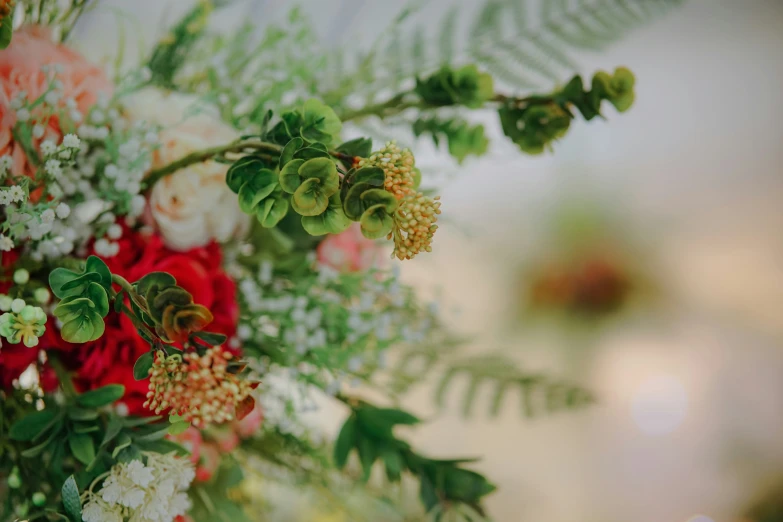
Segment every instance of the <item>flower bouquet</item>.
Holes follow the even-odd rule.
[[[396,407],[370,402],[360,386],[373,383],[390,404],[425,374],[457,355],[460,342],[398,277],[398,265],[433,250],[442,204],[416,163],[414,151],[391,140],[378,146],[371,138],[381,126],[407,132],[404,143],[416,146],[415,136],[429,135],[459,162],[487,151],[484,128],[466,119],[474,111],[496,110],[503,133],[526,154],[548,151],[579,115],[590,121],[611,105],[621,113],[634,102],[634,77],[628,69],[596,73],[587,86],[578,75],[554,90],[519,95],[529,84],[495,59],[465,60],[445,51],[455,37],[443,29],[444,56],[435,67],[413,60],[421,69],[391,68],[385,47],[398,44],[406,15],[348,70],[334,65],[340,56],[319,46],[305,16],[295,9],[285,24],[260,31],[251,22],[229,33],[214,32],[207,20],[217,5],[199,1],[166,35],[138,67],[110,73],[82,57],[70,43],[78,17],[94,3],[86,1],[0,0],[0,205],[2,265],[0,277],[0,520],[68,520],[72,522],[149,522],[278,519],[279,486],[307,492],[308,512],[348,520],[483,520],[487,515],[481,501],[496,487],[465,460],[426,457],[398,435],[394,427],[418,424],[417,417]],[[528,407],[571,408],[591,402],[585,390],[543,378],[530,379],[497,356],[492,362],[502,373],[470,374],[475,381],[497,379],[496,413],[506,389],[521,387]],[[301,417],[317,400],[340,404],[345,420],[334,442]],[[521,2],[489,2],[475,24],[475,38],[485,39],[508,10],[515,12]],[[627,25],[647,12],[637,6],[622,14],[609,1],[607,9]],[[487,368],[455,360],[447,375]],[[411,45],[423,52],[427,40],[418,32]],[[396,367],[386,368],[387,353],[399,355]],[[563,62],[566,58],[552,41],[549,50]],[[414,371],[411,359],[423,358],[424,370]],[[395,90],[379,98],[380,83]],[[530,393],[544,392],[544,406]]]

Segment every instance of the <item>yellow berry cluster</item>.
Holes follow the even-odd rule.
[[[402,199],[394,215],[395,227],[389,236],[389,240],[393,237],[395,245],[394,254],[399,260],[411,259],[423,251],[432,252],[431,244],[433,236],[438,227],[436,223],[437,215],[441,213],[439,197],[431,198],[421,193],[411,193]]]
[[[149,391],[144,406],[158,413],[170,409],[198,428],[210,423],[219,423],[234,420],[236,406],[251,394],[253,384],[236,376],[228,371],[228,363],[233,357],[231,353],[223,351],[221,347],[216,346],[209,349],[202,355],[193,352],[182,355],[176,354],[167,357],[164,352],[158,351],[151,369]]]
[[[361,159],[358,163],[358,167],[380,167],[385,173],[385,190],[391,193],[399,200],[414,191],[415,180],[414,167],[414,155],[407,149],[400,149],[395,142],[391,141],[378,151],[372,153],[371,157]]]

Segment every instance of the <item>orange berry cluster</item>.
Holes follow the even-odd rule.
[[[167,357],[164,352],[158,351],[151,369],[149,391],[144,406],[152,410],[157,414],[170,409],[198,428],[210,423],[219,423],[234,420],[237,405],[250,395],[253,388],[253,384],[228,371],[228,363],[233,357],[231,353],[223,351],[218,345],[209,349],[202,355],[193,352],[182,355],[176,354]]]
[[[438,227],[436,223],[437,215],[441,213],[439,197],[431,198],[421,193],[411,193],[403,198],[394,214],[395,228],[389,236],[393,236],[395,245],[394,254],[399,260],[411,259],[423,251],[432,252],[431,244],[433,236]]]
[[[391,193],[399,200],[414,191],[415,180],[414,165],[414,155],[407,149],[400,149],[395,142],[391,141],[378,151],[372,153],[371,157],[361,159],[358,163],[358,167],[380,167],[385,173],[385,190]]]

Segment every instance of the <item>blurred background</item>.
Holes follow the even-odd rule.
[[[435,457],[466,453],[483,457],[477,468],[496,481],[500,489],[487,500],[490,512],[500,522],[717,522],[745,520],[750,507],[763,498],[783,498],[783,190],[783,3],[778,0],[686,0],[684,4],[600,52],[576,53],[581,74],[626,64],[637,77],[636,105],[626,114],[575,124],[567,137],[555,145],[555,154],[522,157],[503,136],[494,114],[486,114],[487,132],[494,144],[488,156],[468,159],[460,166],[423,138],[416,144],[418,163],[429,174],[438,172],[445,214],[433,254],[403,264],[403,277],[437,294],[443,313],[456,332],[471,336],[472,352],[512,355],[527,369],[563,377],[595,392],[598,404],[582,410],[527,418],[510,401],[496,419],[479,412],[466,419],[460,413],[459,385],[449,392],[445,411],[435,408],[433,386],[421,386],[407,396],[405,406],[430,421],[412,435],[412,440]],[[132,63],[193,3],[188,0],[109,0],[82,19],[74,42],[89,56],[100,61],[115,53],[117,11],[135,29],[124,34],[127,62]],[[360,45],[400,10],[402,3],[379,0],[302,0],[297,2],[316,21],[325,45]],[[220,15],[219,24],[250,17],[262,25],[286,15],[292,1],[237,1]],[[455,4],[454,0],[431,0],[419,17],[436,16]],[[343,417],[325,408],[316,414],[329,430],[336,430]],[[469,11],[474,3],[464,0],[459,7]]]

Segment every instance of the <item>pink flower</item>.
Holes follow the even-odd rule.
[[[238,446],[240,441],[236,432],[234,431],[233,426],[221,426],[210,433],[221,452],[226,453],[230,452]]]
[[[192,426],[183,432],[174,436],[169,435],[168,438],[181,445],[190,452],[190,459],[193,464],[198,465],[201,454],[201,449],[204,444],[201,432]]]
[[[329,236],[317,246],[317,258],[320,263],[342,272],[356,272],[363,271],[379,266],[382,258],[382,249],[375,241],[365,238],[362,234],[358,223],[354,223],[345,231],[339,234]]]
[[[66,99],[73,99],[78,110],[83,116],[94,105],[100,93],[111,94],[113,87],[101,69],[88,61],[82,56],[64,45],[53,42],[47,28],[35,26],[26,26],[14,32],[12,41],[8,48],[0,52],[0,156],[10,154],[13,160],[12,172],[16,175],[32,175],[32,170],[22,149],[14,142],[11,131],[16,121],[16,113],[10,106],[10,102],[22,91],[26,92],[27,100],[34,100],[44,93],[48,85],[47,75],[41,70],[44,65],[60,64],[61,68],[56,77],[62,84],[63,99],[59,102],[64,105]],[[59,118],[55,116],[49,120],[43,139],[50,139],[58,142],[62,135]]]

